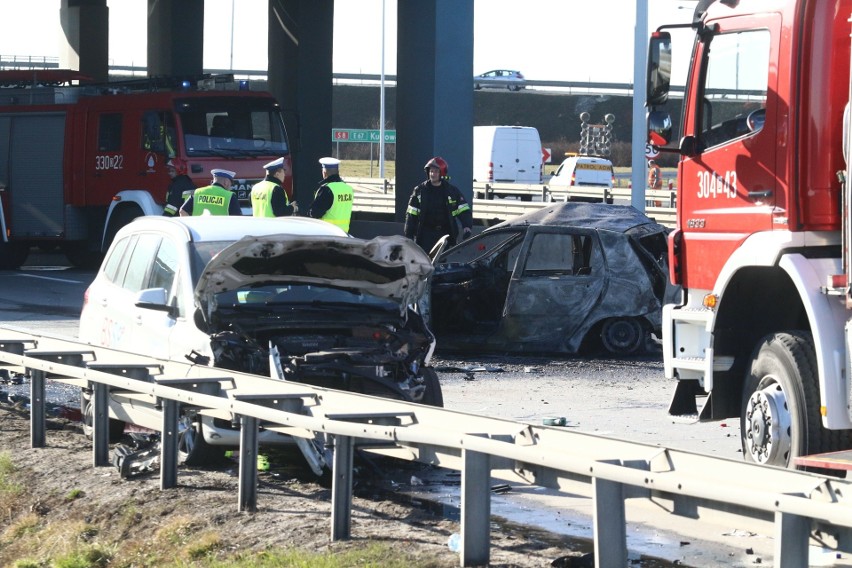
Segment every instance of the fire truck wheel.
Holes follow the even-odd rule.
[[[644,344],[645,335],[645,331],[641,322],[634,318],[627,317],[623,318],[612,318],[605,321],[601,329],[601,340],[604,348],[610,353],[617,356],[622,356],[631,355],[637,353]]]
[[[27,258],[29,253],[29,248],[26,244],[20,243],[4,243],[0,242],[0,269],[7,270],[16,269],[23,265]]]
[[[84,435],[89,439],[93,439],[93,415],[92,392],[86,389],[81,390],[80,405]],[[123,436],[125,428],[125,423],[120,420],[109,418],[109,432],[108,437],[109,443],[116,443],[120,441]]]
[[[421,402],[426,405],[437,407],[444,407],[442,390],[437,373],[432,367],[423,369],[423,373],[425,386],[425,390],[423,398]]]
[[[831,436],[821,425],[816,357],[811,334],[804,331],[770,334],[760,342],[751,361],[750,369],[745,378],[740,421],[743,452],[745,461],[791,468],[795,457],[831,450]]]
[[[106,252],[114,239],[117,232],[126,225],[136,218],[143,215],[142,209],[134,205],[129,205],[115,211],[109,222],[108,228],[103,245],[103,251]]]
[[[178,462],[190,466],[216,465],[224,459],[224,450],[219,447],[209,445],[203,438],[200,421],[185,415],[180,418],[178,438]]]

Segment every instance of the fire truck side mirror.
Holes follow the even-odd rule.
[[[647,66],[647,106],[651,107],[665,104],[668,99],[670,85],[672,61],[671,33],[658,31],[653,33],[650,39]]]

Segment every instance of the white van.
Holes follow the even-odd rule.
[[[612,162],[605,158],[590,156],[571,155],[564,160],[548,183],[550,190],[557,194],[564,194],[565,201],[602,202],[613,203],[612,190],[614,182],[614,175]]]
[[[473,140],[473,180],[479,182],[529,183],[534,184],[541,183],[542,169],[542,153],[540,137],[536,128],[517,126],[475,126]]]

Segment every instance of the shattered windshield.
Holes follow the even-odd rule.
[[[209,97],[187,98],[176,101],[176,110],[179,115],[187,156],[194,157],[209,156],[227,158],[246,156],[280,156],[289,154],[289,145],[278,105],[272,99],[249,97]]]

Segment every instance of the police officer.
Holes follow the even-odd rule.
[[[195,184],[192,181],[186,174],[186,163],[182,160],[178,158],[172,158],[167,163],[167,172],[171,180],[166,193],[166,203],[164,207],[163,216],[174,217],[182,205],[189,197],[196,188]]]
[[[353,189],[340,178],[338,171],[340,160],[330,157],[325,157],[318,160],[322,167],[323,179],[320,183],[309,211],[310,217],[324,220],[340,227],[345,231],[349,231],[354,193]]]
[[[266,178],[252,187],[251,194],[252,211],[254,217],[277,217],[294,215],[299,212],[297,202],[290,203],[286,191],[282,185],[288,174],[288,164],[282,157],[263,165],[266,172]]]
[[[464,240],[471,235],[473,218],[470,206],[458,188],[448,182],[448,164],[442,157],[433,157],[423,166],[428,179],[415,187],[410,198],[406,214],[404,229],[405,236],[414,240],[427,254],[442,236],[449,235],[449,246],[456,244],[458,233],[457,220],[462,224]]]
[[[237,196],[230,190],[236,172],[222,169],[212,169],[211,173],[213,177],[211,185],[196,189],[190,197],[185,201],[180,210],[180,216],[196,216],[204,214],[217,215],[231,215],[238,216],[242,214]]]

